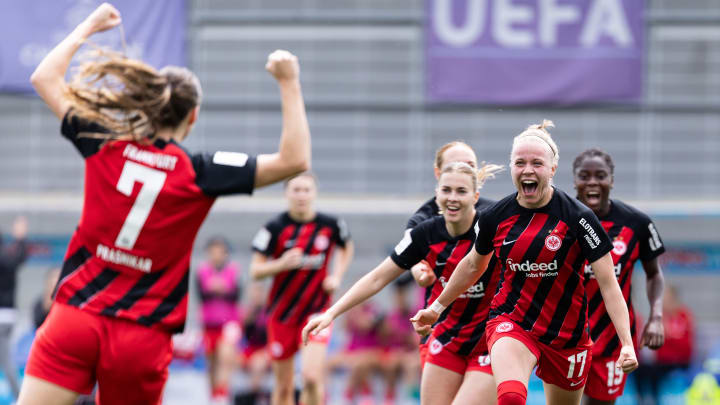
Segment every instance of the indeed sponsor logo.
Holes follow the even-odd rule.
[[[584,235],[584,237],[588,243],[591,249],[595,249],[601,242],[599,237],[595,231],[589,223],[584,218],[580,218],[579,224],[586,230],[587,234]]]
[[[469,287],[466,292],[460,295],[459,298],[481,298],[485,296],[484,289],[484,282],[478,282],[478,283]],[[439,280],[444,290],[447,284],[447,281],[444,276],[440,276]]]
[[[507,268],[517,272],[528,272],[528,277],[539,277],[558,276],[558,265],[556,259],[549,263],[538,263],[527,261],[520,263],[514,263],[509,257],[506,262]]]

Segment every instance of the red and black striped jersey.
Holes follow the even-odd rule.
[[[190,256],[197,232],[217,196],[234,193],[252,193],[257,159],[241,153],[219,152],[212,154],[191,154],[173,141],[156,140],[153,144],[131,141],[103,141],[92,137],[92,133],[107,132],[101,127],[67,114],[62,123],[62,134],[71,141],[85,159],[85,185],[83,210],[79,224],[71,239],[55,294],[56,300],[96,314],[125,319],[144,325],[174,332],[182,331],[186,319]]]
[[[583,281],[584,261],[594,262],[612,249],[612,245],[595,214],[588,208],[559,189],[555,188],[550,202],[542,208],[528,209],[520,206],[514,193],[482,212],[478,223],[477,252],[483,256],[493,252],[503,266],[499,290],[491,304],[491,318],[504,314],[538,338],[540,342],[559,348],[573,348],[587,335],[587,302]]]
[[[664,245],[654,224],[648,216],[635,208],[617,200],[611,200],[610,211],[606,216],[599,218],[603,227],[610,237],[612,241],[613,248],[611,252],[615,269],[615,273],[624,297],[628,305],[632,337],[635,344],[637,336],[635,317],[631,296],[632,273],[635,263],[638,259],[644,262],[649,261],[657,257],[665,251]],[[619,338],[607,312],[600,292],[598,283],[589,264],[585,265],[585,287],[588,300],[588,313],[590,329],[590,335],[593,341],[593,357],[617,357],[621,348]]]
[[[406,231],[402,240],[398,243],[390,257],[400,267],[408,270],[422,260],[426,260],[433,269],[438,281],[426,289],[426,307],[439,296],[457,265],[467,253],[471,251],[476,235],[473,227],[463,234],[452,238],[447,230],[444,216],[435,216]],[[485,344],[484,333],[492,297],[496,290],[500,278],[494,261],[479,280],[449,306],[441,315],[433,328],[433,336],[449,350],[460,355],[469,355],[479,343]]]
[[[277,259],[286,251],[293,248],[301,248],[304,254],[302,267],[282,272],[274,276],[272,286],[267,303],[269,315],[271,320],[299,326],[304,324],[309,316],[325,310],[330,302],[330,297],[322,287],[322,282],[328,274],[327,269],[336,245],[343,248],[350,239],[350,235],[344,220],[318,212],[312,221],[301,223],[293,220],[286,211],[269,222],[256,234],[252,244],[253,250],[271,259]]]

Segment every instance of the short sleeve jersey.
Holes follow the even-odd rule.
[[[595,213],[559,189],[555,189],[551,201],[542,208],[528,209],[520,206],[514,193],[482,212],[478,223],[477,252],[482,255],[494,253],[503,266],[499,290],[491,304],[491,318],[503,314],[527,331],[531,332],[540,342],[560,349],[575,347],[588,334],[587,303],[583,281],[584,262],[595,262],[613,248]]]
[[[96,314],[129,320],[147,326],[173,332],[182,331],[186,317],[190,259],[193,244],[198,230],[217,196],[236,193],[252,194],[257,159],[241,153],[219,152],[212,154],[191,154],[173,141],[157,140],[153,143],[130,141],[103,141],[92,136],[106,131],[98,125],[84,121],[70,113],[62,120],[62,133],[75,147],[85,159],[85,185],[83,210],[79,224],[70,241],[56,291],[56,300]]]
[[[603,227],[608,234],[612,241],[613,248],[611,252],[616,276],[629,309],[631,332],[634,342],[637,337],[636,324],[631,295],[631,285],[633,268],[637,260],[649,261],[657,257],[665,251],[664,245],[654,224],[648,216],[635,208],[618,200],[611,200],[610,212],[605,216],[599,218]],[[590,335],[594,343],[593,348],[593,356],[600,357],[617,357],[621,348],[619,339],[608,314],[600,292],[598,283],[589,264],[585,265],[585,285],[588,301],[588,313],[590,328]]]
[[[304,254],[301,267],[275,274],[267,303],[271,321],[280,322],[297,326],[303,325],[309,316],[326,309],[330,301],[330,296],[322,289],[322,282],[328,274],[328,265],[336,246],[344,247],[351,237],[344,220],[318,212],[311,222],[301,223],[293,220],[286,211],[267,223],[256,235],[252,244],[253,250],[271,259],[277,259],[286,251],[293,248],[301,248]]]
[[[422,260],[426,260],[432,268],[437,278],[436,282],[426,290],[426,307],[440,295],[457,265],[471,250],[476,236],[474,227],[470,228],[466,233],[453,237],[448,233],[444,216],[435,216],[410,229],[406,230],[403,239],[398,243],[390,257],[400,267],[407,270]],[[462,356],[470,355],[480,343],[484,345],[484,331],[490,307],[490,302],[495,291],[499,280],[499,272],[493,271],[495,264],[491,263],[488,269],[478,281],[457,299],[442,313],[433,329],[433,336],[443,344],[445,349]]]

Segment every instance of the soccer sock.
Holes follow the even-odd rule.
[[[216,399],[217,398],[227,398],[229,395],[229,391],[227,386],[223,385],[219,385],[212,388],[212,398]]]
[[[509,380],[503,382],[498,385],[497,390],[498,405],[525,405],[527,396],[527,389],[522,382],[515,380]]]

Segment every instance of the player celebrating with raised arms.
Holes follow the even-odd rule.
[[[108,53],[83,64],[70,84],[64,78],[72,57],[89,36],[121,24],[121,16],[113,6],[105,3],[98,7],[43,59],[30,79],[35,89],[62,123],[62,133],[85,158],[85,185],[83,213],[68,247],[53,305],[32,346],[18,404],[23,405],[71,405],[79,394],[89,394],[97,382],[99,404],[159,404],[167,377],[171,354],[171,334],[182,330],[186,319],[190,256],[195,236],[217,196],[234,193],[251,193],[254,188],[263,187],[310,168],[310,135],[300,88],[298,59],[284,50],[270,54],[266,68],[278,82],[282,99],[283,127],[278,153],[254,157],[239,153],[190,154],[178,144],[189,134],[198,117],[201,89],[196,76],[186,68],[168,67],[158,71],[140,61]]]
[[[583,281],[584,262],[589,262],[598,282],[606,307],[620,338],[621,350],[616,365],[626,372],[634,370],[637,365],[629,324],[627,308],[613,271],[610,240],[592,211],[551,184],[558,162],[558,148],[546,129],[553,124],[546,120],[540,125],[533,125],[514,138],[510,159],[511,177],[518,191],[481,212],[477,225],[478,231],[475,247],[460,263],[441,294],[428,309],[421,310],[413,319],[420,327],[432,325],[451,303],[483,275],[494,253],[504,266],[500,287],[492,301],[490,317],[486,329],[499,405],[525,404],[527,394],[527,384],[533,368],[538,365],[537,374],[543,380],[547,404],[579,404],[588,372],[592,344],[587,331],[586,303]]]
[[[632,339],[637,345],[635,317],[631,300],[631,290],[632,274],[635,262],[641,260],[647,279],[647,290],[650,309],[648,320],[643,332],[640,344],[656,349],[663,345],[664,337],[662,314],[662,299],[664,284],[664,277],[657,258],[665,249],[654,224],[647,215],[617,199],[609,199],[614,180],[614,165],[610,155],[598,149],[588,149],[577,156],[573,164],[574,182],[578,199],[594,212],[613,241],[612,257],[616,276],[629,310]],[[588,405],[612,405],[623,392],[627,376],[615,368],[614,362],[620,352],[620,340],[610,322],[607,310],[602,300],[598,282],[589,266],[585,266],[585,287],[588,300],[588,311],[590,334],[593,341],[592,360],[587,383],[584,391]]]
[[[354,255],[354,246],[344,220],[315,211],[317,180],[311,172],[304,172],[288,180],[285,185],[285,193],[288,203],[288,210],[267,223],[257,234],[253,241],[254,252],[249,271],[255,280],[273,276],[273,283],[268,299],[268,339],[275,381],[272,394],[272,405],[294,404],[294,356],[300,347],[302,328],[309,318],[324,310],[330,303],[331,295],[338,286]],[[318,337],[301,351],[303,385],[300,402],[305,405],[321,405],[324,400],[324,375],[329,333]],[[338,251],[331,270],[327,271],[336,247]]]
[[[310,321],[303,331],[304,340],[319,333],[340,315],[374,295],[389,283],[422,260],[429,263],[439,280],[433,287],[433,300],[442,289],[443,283],[448,279],[463,256],[472,249],[475,236],[473,225],[476,219],[475,204],[479,196],[478,184],[490,176],[497,166],[486,166],[480,172],[462,161],[445,165],[441,173],[436,190],[436,197],[443,214],[429,219],[407,231],[391,255],[352,286],[350,290],[322,315]],[[449,404],[455,399],[456,403],[470,403],[493,395],[494,385],[492,376],[486,372],[479,372],[486,364],[476,361],[480,354],[477,350],[482,350],[478,341],[482,333],[472,333],[485,319],[473,315],[489,305],[483,302],[485,285],[494,290],[488,274],[487,278],[472,286],[468,286],[465,296],[445,311],[435,328],[422,378],[421,389],[421,400],[423,404]],[[421,331],[425,334],[430,332],[429,327]],[[456,397],[459,391],[465,395]]]

